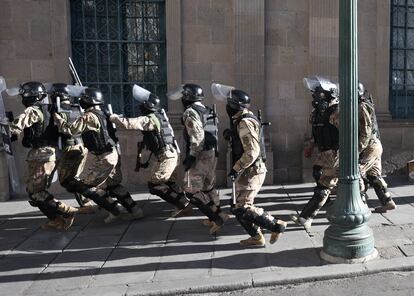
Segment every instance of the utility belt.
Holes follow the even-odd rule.
[[[318,150],[321,152],[324,152],[330,150],[339,150],[339,144],[338,146],[330,147],[324,147],[318,146]]]
[[[163,154],[167,152],[168,151],[172,152],[176,151],[176,149],[173,145],[169,144],[165,145],[167,146],[161,148],[155,152],[154,153],[155,156],[158,157]]]
[[[37,140],[32,143],[32,147],[30,148],[37,149],[38,149],[46,147],[56,147],[58,146],[57,143],[52,142],[48,140]]]
[[[106,153],[112,152],[114,146],[113,146],[109,144],[107,145],[106,146],[106,147],[97,151],[93,151],[89,150],[89,152],[93,154],[98,156],[103,154]]]
[[[66,138],[64,145],[66,147],[74,146],[79,144],[83,144],[82,138],[80,137],[72,137],[67,139]]]

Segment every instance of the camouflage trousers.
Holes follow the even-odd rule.
[[[327,150],[319,153],[313,167],[313,175],[317,184],[314,189],[314,193],[312,197],[301,211],[300,216],[306,219],[313,218],[317,215],[319,211],[324,205],[328,199],[330,194],[332,190],[337,184],[338,180],[339,158],[339,150]]]
[[[84,169],[81,173],[79,177],[80,180],[87,185],[93,187],[97,187],[103,189],[117,185],[121,183],[122,179],[121,164],[117,150],[113,147],[112,151],[99,155],[88,153],[86,160]]]
[[[79,177],[84,168],[86,162],[87,154],[87,150],[82,144],[79,144],[66,147],[61,156],[58,162],[58,166],[57,167],[59,179],[60,184],[64,187],[72,180],[77,177]]]
[[[360,173],[362,177],[366,177],[368,175],[377,177],[381,177],[382,171],[381,157],[383,152],[381,141],[378,139],[374,139],[376,140],[371,141],[369,145],[360,153],[359,160],[359,165]]]
[[[326,150],[328,151],[323,151],[318,154],[317,158],[314,163],[314,176],[316,181],[318,185],[328,188],[331,190],[336,186],[338,181],[339,159],[339,150]],[[320,172],[315,172],[318,170]],[[318,177],[315,176],[316,174]]]
[[[31,149],[29,152],[26,160],[28,165],[26,180],[26,190],[33,200],[39,201],[43,201],[51,195],[47,190],[51,184],[53,174],[55,170],[56,163],[56,159],[55,148],[51,147],[41,147],[43,148]]]
[[[215,188],[217,159],[215,150],[213,149],[208,151],[202,151],[197,155],[195,165],[188,170],[185,174],[184,181],[184,191],[189,193],[203,202],[204,205],[211,204],[220,207],[220,202],[218,193]]]
[[[266,174],[267,170],[265,165],[262,161],[259,164],[251,166],[243,171],[236,181],[235,188],[236,186],[236,203],[235,208],[249,207],[253,207],[254,200],[257,194],[260,190],[265,179]]]
[[[176,177],[175,171],[178,164],[179,156],[178,152],[174,149],[170,148],[172,149],[167,151],[158,156],[157,161],[153,163],[152,167],[151,174],[150,182],[154,184],[160,184],[164,183],[168,181],[175,181]]]

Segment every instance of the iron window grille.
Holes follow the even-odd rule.
[[[390,62],[391,66],[390,77],[390,109],[393,117],[403,119],[414,118],[414,0],[391,0],[391,57]]]
[[[138,106],[132,97],[132,84],[138,84],[161,97],[162,104],[166,107],[167,103],[165,95],[167,88],[166,65],[165,6],[165,0],[70,0],[71,16],[71,29],[72,55],[74,63],[83,84],[100,88],[103,92],[106,103],[111,103],[115,112],[130,116],[139,114]]]

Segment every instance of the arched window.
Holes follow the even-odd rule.
[[[132,97],[132,85],[136,83],[159,95],[166,108],[166,101],[165,95],[167,88],[166,65],[165,5],[165,0],[70,0],[71,18],[72,58],[83,84],[98,87],[103,91],[106,103],[111,103],[115,112],[124,114],[128,116],[136,115],[139,111],[136,103]]]
[[[390,106],[391,112],[394,118],[414,118],[414,0],[391,0],[391,58],[390,81]]]

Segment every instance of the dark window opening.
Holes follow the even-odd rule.
[[[165,95],[167,88],[166,65],[165,0],[70,0],[71,18],[72,57],[83,85],[99,87],[103,92],[106,103],[111,103],[115,112],[130,116],[139,114],[138,106],[132,97],[132,85],[137,84],[158,95],[165,108],[167,103]]]

